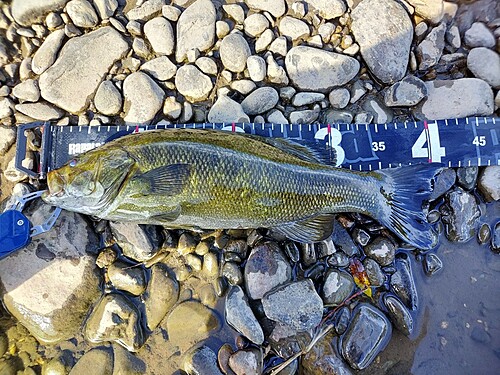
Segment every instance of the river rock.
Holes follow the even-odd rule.
[[[357,370],[362,370],[368,367],[385,347],[391,338],[392,332],[391,324],[382,312],[369,304],[361,303],[354,310],[352,319],[347,330],[341,340],[341,354],[351,367]]]
[[[161,244],[161,239],[155,226],[139,225],[133,223],[119,222],[110,222],[110,226],[112,233],[118,244],[122,250],[124,255],[138,262],[143,262],[153,257],[158,250]]]
[[[182,13],[177,23],[177,34],[176,57],[176,62],[182,62],[186,57],[188,51],[196,49],[202,52],[207,50],[213,46],[215,37],[216,10],[211,0],[197,0],[186,9]]]
[[[475,187],[477,180],[479,168],[475,166],[469,167],[463,167],[457,168],[456,172],[457,178],[457,182],[459,186],[466,190],[471,190]]]
[[[363,265],[367,275],[369,281],[371,286],[379,287],[383,285],[385,281],[385,275],[380,266],[376,261],[368,257],[363,260]]]
[[[367,256],[373,259],[382,266],[387,266],[391,264],[394,260],[395,254],[395,247],[392,242],[388,239],[383,237],[378,237],[373,241],[365,247],[364,251]]]
[[[17,23],[23,26],[29,26],[33,23],[42,21],[45,16],[51,12],[55,12],[63,9],[68,0],[46,0],[42,2],[38,0],[12,0],[11,13]]]
[[[346,10],[346,6],[342,0],[306,0],[306,2],[312,9],[314,13],[318,13],[324,19],[328,20],[340,17],[344,14]]]
[[[270,242],[266,242],[253,248],[247,260],[244,271],[245,283],[248,295],[252,299],[260,299],[269,291],[275,287],[291,280],[291,267],[280,249],[275,243]]]
[[[327,272],[324,283],[323,287],[323,291],[322,295],[325,305],[332,306],[340,305],[344,301],[351,295],[354,289],[355,285],[354,281],[351,275],[345,272],[340,271],[336,269],[332,269]]]
[[[413,26],[405,9],[398,2],[391,0],[363,0],[351,12],[352,23],[351,27],[354,36],[360,47],[361,54],[366,63],[375,76],[385,83],[392,83],[403,78],[406,72],[413,35]]]
[[[12,128],[11,128],[0,126],[0,156],[2,156],[3,157],[6,152],[13,145],[16,140],[16,131]]]
[[[498,253],[500,250],[500,222],[497,222],[494,227],[493,232],[491,239],[491,249],[496,252]]]
[[[333,108],[342,109],[346,107],[349,103],[350,97],[350,91],[345,88],[340,88],[336,89],[333,89],[329,94],[328,98],[330,103]]]
[[[174,36],[173,29],[169,21],[162,17],[157,17],[148,21],[144,26],[144,33],[146,37],[150,43],[154,51],[159,55],[169,55],[173,54],[175,41]]]
[[[126,12],[126,17],[131,21],[133,20],[146,21],[158,15],[162,12],[162,7],[166,4],[166,0],[146,0],[139,6],[133,8]],[[136,6],[136,2],[132,2],[132,6]]]
[[[96,251],[99,245],[98,239],[85,219],[79,214],[63,210],[54,227],[49,231],[36,237],[24,248],[0,260],[0,280],[4,290],[3,303],[10,313],[26,327],[41,342],[54,343],[73,337],[77,334],[91,304],[95,302],[100,293],[99,285],[100,281],[95,269],[95,259],[90,254]],[[46,220],[52,210],[51,206],[43,205],[32,206],[25,213],[33,223],[41,223]],[[22,272],[12,271],[22,269]]]
[[[199,375],[203,374],[218,375],[223,375],[223,373],[221,372],[217,363],[217,356],[212,349],[206,346],[202,346],[191,350],[187,353],[185,355],[183,363],[183,368],[186,373],[190,375]]]
[[[281,17],[286,11],[285,0],[274,0],[270,1],[266,0],[245,0],[245,1],[249,8],[257,10],[266,11],[276,18]]]
[[[97,375],[108,375],[113,373],[113,354],[111,348],[99,347],[91,349],[84,354],[77,362],[74,366],[69,373],[69,375],[83,375],[91,373]]]
[[[500,56],[494,51],[484,47],[479,47],[477,48],[473,48],[469,53],[467,57],[467,68],[473,73],[475,77],[479,78],[485,81],[494,88],[500,88]]]
[[[300,107],[301,106],[312,104],[316,102],[322,101],[325,97],[325,95],[321,93],[309,92],[300,92],[302,93],[298,93],[293,97],[292,101],[292,105]]]
[[[87,108],[91,98],[97,89],[102,79],[108,72],[113,63],[123,57],[129,49],[128,43],[124,39],[113,27],[106,26],[79,37],[75,37],[68,41],[62,49],[56,62],[41,75],[39,83],[42,97],[48,101],[69,112],[76,113],[80,112]],[[75,60],[75,56],[81,57]],[[110,44],[114,48],[109,48]]]
[[[390,284],[391,288],[394,292],[405,305],[412,310],[416,310],[418,306],[418,296],[414,278],[413,276],[411,264],[407,256],[405,254],[396,258],[395,263],[396,272],[391,277]]]
[[[384,304],[388,312],[389,317],[395,327],[405,335],[409,336],[412,334],[414,326],[413,319],[409,311],[396,297],[386,294],[384,297]]]
[[[415,76],[406,76],[406,77],[392,85],[386,92],[384,98],[385,104],[390,107],[395,106],[400,106],[409,107],[418,104],[421,100],[427,96],[427,89],[424,82]]]
[[[437,255],[432,253],[425,254],[423,266],[424,264],[424,272],[425,272],[427,276],[431,276],[438,272],[443,268],[443,264],[441,260]]]
[[[219,48],[220,56],[222,62],[225,68],[231,71],[236,73],[241,72],[246,69],[246,62],[248,58],[251,54],[250,48],[247,42],[243,36],[239,33],[233,33],[226,36],[222,41]]]
[[[263,360],[261,351],[257,349],[251,348],[249,349],[239,350],[232,354],[229,358],[229,367],[233,370],[235,374],[241,375],[246,374],[261,374],[263,369]]]
[[[263,113],[274,107],[277,103],[279,99],[278,92],[274,88],[270,87],[262,87],[257,89],[251,93],[245,98],[241,104],[244,112],[249,115],[254,115]]]
[[[98,111],[103,114],[109,116],[117,115],[121,111],[122,105],[122,97],[120,92],[116,86],[114,85],[112,81],[106,80],[101,83],[98,88],[94,99],[94,103]]]
[[[254,13],[246,18],[244,21],[244,30],[245,34],[251,37],[255,38],[262,34],[269,26],[269,20],[262,14],[258,13]]]
[[[38,81],[31,79],[29,79],[20,83],[13,88],[12,93],[15,97],[23,101],[36,102],[40,97],[40,91],[38,85]]]
[[[177,301],[179,296],[179,286],[174,277],[171,277],[168,267],[160,263],[157,263],[151,267],[151,276],[146,290],[143,296],[147,325],[150,330],[154,330],[160,323],[169,311],[170,311]]]
[[[112,293],[104,295],[94,309],[87,321],[85,327],[85,338],[93,343],[99,343],[109,341],[115,342],[123,346],[130,351],[135,352],[143,345],[145,340],[142,327],[140,323],[140,313],[130,300],[122,294]]]
[[[408,0],[408,3],[414,7],[416,13],[424,19],[430,21],[430,23],[435,24],[439,23],[443,17],[444,13],[444,4],[443,0]]]
[[[45,102],[39,102],[35,103],[29,103],[19,104],[15,105],[15,109],[19,112],[34,119],[39,120],[45,121],[56,120],[60,118],[64,115],[63,111]]]
[[[127,123],[140,124],[148,124],[153,120],[155,116],[162,107],[165,96],[164,92],[156,82],[146,74],[141,72],[136,72],[128,75],[123,84],[124,106],[125,115],[123,120]]]
[[[243,110],[241,104],[238,103],[225,95],[219,95],[218,99],[210,109],[208,116],[208,121],[212,123],[246,123],[250,122],[250,120]]]
[[[249,56],[246,62],[250,78],[255,82],[260,82],[264,80],[266,76],[266,63],[264,59],[259,56],[255,55],[253,56]]]
[[[443,22],[429,32],[425,39],[420,43],[416,49],[416,53],[418,58],[420,62],[419,67],[420,70],[425,70],[437,64],[442,54],[445,44],[446,23]]]
[[[289,79],[284,68],[278,64],[271,54],[269,54],[266,59],[267,65],[267,77],[269,82],[281,85],[288,85]]]
[[[160,56],[160,57],[150,60],[143,64],[140,69],[156,79],[162,81],[168,80],[175,76],[177,69],[176,65],[172,63],[168,57],[164,56]]]
[[[311,47],[302,46],[298,46],[291,49],[287,54],[285,60],[285,64],[288,75],[292,81],[299,89],[315,91],[331,90],[334,86],[342,86],[354,78],[359,71],[360,65],[358,61],[351,57]]]
[[[119,345],[113,345],[113,375],[140,375],[146,373],[146,364],[140,359]]]
[[[478,184],[478,188],[487,201],[496,201],[500,200],[500,166],[488,166],[482,170],[479,179]]]
[[[114,13],[118,7],[118,0],[94,0],[94,5],[102,20],[108,19],[114,15]]]
[[[435,200],[440,197],[452,188],[455,183],[456,179],[456,173],[454,169],[450,168],[443,168],[436,176],[432,192],[429,198],[430,202],[431,201]]]
[[[50,33],[39,48],[38,48],[33,57],[31,66],[33,73],[40,75],[47,69],[56,61],[57,55],[62,45],[65,35],[64,29],[60,29],[54,31]]]
[[[484,23],[480,22],[474,22],[470,28],[465,32],[464,40],[466,45],[471,48],[478,47],[482,47],[493,48],[496,43],[495,38],[493,34]]]
[[[310,33],[309,26],[303,21],[293,17],[285,16],[280,20],[278,28],[281,34],[289,38],[293,41],[295,41],[309,37]],[[286,45],[286,39],[285,41],[285,47]]]
[[[350,368],[337,353],[337,350],[333,347],[331,338],[330,336],[326,336],[321,339],[309,350],[307,354],[303,355],[300,362],[300,373],[311,375],[322,375],[326,374],[345,375],[353,375]],[[292,375],[297,372],[291,372],[288,374]],[[293,364],[287,367],[293,368]]]
[[[476,199],[473,195],[460,188],[456,188],[445,195],[445,205],[440,207],[443,223],[445,224],[446,236],[450,241],[457,242],[465,242],[474,237],[476,233],[477,222],[481,215]]]
[[[219,329],[219,320],[215,312],[197,301],[186,301],[176,306],[167,317],[166,326],[170,342],[184,350],[205,339]]]
[[[212,82],[208,76],[204,74],[194,65],[184,65],[179,68],[175,77],[175,84],[178,91],[190,101],[193,102],[202,101],[206,99],[212,90],[213,86]]]
[[[146,275],[144,269],[139,266],[134,266],[120,262],[115,262],[108,267],[107,272],[108,278],[116,289],[124,291],[137,296],[143,293],[146,288]]]
[[[427,99],[414,110],[415,115],[420,119],[431,119],[433,120],[474,116],[488,116],[493,113],[494,107],[493,93],[490,87],[485,81],[475,78],[463,78],[454,80],[437,80],[425,82],[428,94]]]
[[[289,122],[288,120],[281,111],[277,110],[273,110],[268,113],[267,120],[269,123],[282,124],[288,124]]]
[[[323,313],[323,301],[316,291],[313,283],[309,278],[301,281],[293,282],[274,288],[262,298],[262,305],[265,313],[268,318],[278,323],[283,325],[296,332],[307,331],[316,327],[321,321]]]
[[[74,26],[85,28],[91,28],[96,26],[99,20],[95,11],[91,4],[86,0],[72,0],[67,3],[66,8],[66,12],[73,22]]]
[[[233,286],[226,297],[225,312],[227,322],[237,331],[249,340],[258,345],[262,344],[264,340],[264,334],[261,327],[249,305],[248,300],[240,286]]]

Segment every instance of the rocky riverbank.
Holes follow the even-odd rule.
[[[376,123],[405,120],[498,115],[500,79],[500,15],[496,1],[483,0],[460,5],[447,1],[341,0],[268,1],[96,0],[16,0],[0,3],[0,198],[6,202],[41,186],[13,167],[17,125],[38,120],[54,121],[58,126],[185,122]],[[433,285],[416,285],[414,274],[422,268],[429,277],[444,267],[438,250],[427,254],[404,245],[378,223],[361,215],[338,215],[331,238],[318,244],[300,245],[263,228],[199,233],[157,227],[93,221],[80,215],[64,211],[53,230],[35,239],[28,247],[0,261],[3,310],[0,327],[0,374],[51,374],[166,374],[182,370],[189,374],[259,374],[286,360],[316,341],[312,349],[281,372],[289,374],[351,373],[359,369],[371,369],[396,331],[413,339],[418,333],[419,289]],[[500,252],[500,225],[498,218],[500,167],[444,169],[439,176],[427,215],[438,233],[452,242],[479,241],[482,252]],[[39,146],[39,135],[31,133],[25,166],[33,167]],[[37,223],[47,216],[48,207],[33,203],[27,213]],[[486,324],[472,332],[477,343],[492,340]],[[325,337],[319,333],[330,326]],[[491,210],[498,216],[485,216]]]

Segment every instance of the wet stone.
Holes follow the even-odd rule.
[[[380,352],[384,349],[391,337],[392,333],[392,328],[390,323],[383,313],[374,307],[368,304],[362,303],[356,307],[353,313],[353,317],[349,326],[341,341],[341,351],[342,355],[352,368],[359,370],[364,369],[369,366]]]
[[[223,276],[227,279],[230,285],[240,285],[243,281],[243,276],[240,268],[236,263],[230,262],[226,262],[222,268],[222,272]]]
[[[449,190],[455,184],[456,176],[454,169],[450,168],[445,168],[436,176],[433,190],[428,200],[435,200],[441,196]]]
[[[353,241],[351,237],[344,227],[335,223],[334,230],[332,234],[332,238],[338,250],[342,251],[349,256],[352,256],[359,253],[359,251],[357,247]]]
[[[241,287],[235,285],[229,292],[226,299],[225,309],[227,322],[237,331],[254,343],[258,345],[262,344],[264,340],[264,334],[261,327],[249,305],[248,300]]]
[[[125,349],[118,345],[114,345],[113,348],[113,374],[128,375],[137,375],[146,373],[146,364],[140,359]]]
[[[161,237],[158,232],[156,227],[151,225],[139,225],[131,223],[126,223],[110,222],[110,227],[113,234],[124,255],[138,262],[143,262],[153,257],[159,249],[161,242]]]
[[[226,343],[221,346],[217,354],[218,363],[219,367],[225,375],[234,375],[234,373],[229,366],[229,358],[233,352],[233,350],[230,344]]]
[[[386,294],[384,297],[384,305],[386,306],[390,319],[396,328],[404,334],[404,335],[409,336],[413,331],[414,325],[412,316],[408,310],[396,297]]]
[[[354,290],[355,284],[352,276],[348,273],[333,269],[328,272],[325,278],[322,295],[323,299],[325,305],[330,305],[334,306],[340,304],[350,296]]]
[[[206,374],[215,375],[223,375],[219,368],[217,364],[217,355],[213,351],[213,350],[206,346],[202,346],[192,350],[186,354],[184,361],[183,368],[186,373],[190,375]]]
[[[302,331],[306,331],[315,327],[319,324],[322,318],[323,310],[323,302],[315,290],[314,285],[310,279],[300,281],[291,283],[275,288],[264,296],[262,300],[263,309],[267,317],[272,320],[286,326],[290,329],[298,332]]]
[[[317,375],[331,374],[340,375],[351,375],[352,373],[350,368],[342,359],[333,346],[331,337],[327,336],[317,342],[306,355],[302,356],[300,363],[301,367],[298,373],[300,374]]]
[[[478,175],[479,168],[475,166],[470,167],[464,167],[458,168],[456,172],[457,178],[457,182],[459,186],[466,190],[471,190],[475,187]]]
[[[446,236],[451,242],[465,242],[472,238],[476,235],[476,230],[477,222],[481,215],[476,199],[472,194],[466,192],[460,188],[456,188],[445,195],[445,205],[441,206],[440,210],[442,214],[442,222],[445,224]]]
[[[437,210],[433,210],[429,212],[427,216],[427,221],[431,224],[435,223],[440,220],[441,216],[440,212]]]
[[[110,348],[101,347],[88,350],[78,361],[74,367],[70,370],[70,375],[84,375],[89,373],[99,375],[105,375],[113,373],[113,354]]]
[[[359,228],[355,228],[353,231],[352,235],[354,240],[359,244],[362,246],[366,246],[369,243],[370,239],[370,235],[364,230]]]
[[[365,258],[363,261],[363,265],[371,286],[382,286],[385,281],[385,275],[380,266],[376,261],[370,258]]]
[[[299,262],[300,260],[300,251],[296,243],[290,241],[290,242],[285,243],[284,248],[285,253],[290,260],[295,263]]]
[[[189,233],[185,232],[179,237],[178,246],[177,250],[180,255],[186,255],[194,252],[196,248],[197,244],[197,242],[196,238]]]
[[[256,349],[247,349],[245,350],[239,350],[232,354],[229,359],[229,365],[232,370],[238,375],[249,374],[262,374],[263,360],[262,355],[260,351]]]
[[[116,289],[125,291],[137,296],[143,293],[146,288],[146,275],[144,270],[141,266],[122,263],[123,262],[116,262],[108,267],[107,274],[111,282]]]
[[[480,244],[484,244],[488,242],[490,240],[491,236],[491,229],[489,225],[485,223],[483,223],[480,228],[478,232],[478,243]]]
[[[412,310],[416,310],[418,306],[418,296],[415,281],[413,275],[410,261],[406,255],[396,258],[395,265],[396,272],[391,275],[390,285],[393,291],[406,306]]]
[[[301,257],[302,263],[306,266],[310,266],[317,262],[317,259],[315,245],[312,243],[303,243],[305,244],[300,244],[301,252]]]
[[[376,261],[382,266],[386,266],[391,264],[394,260],[395,252],[395,247],[393,243],[389,239],[382,237],[378,237],[368,245],[364,249],[365,254]]]
[[[424,268],[424,272],[425,272],[427,276],[431,276],[435,274],[441,270],[443,266],[441,259],[435,254],[431,253],[429,253],[424,256],[424,262],[423,264]]]
[[[489,166],[484,168],[479,177],[478,184],[478,189],[488,202],[492,201],[496,201],[500,200],[500,166]]]
[[[495,226],[492,234],[491,243],[491,247],[493,251],[498,252],[500,251],[500,222],[497,222]]]
[[[334,267],[344,267],[348,266],[349,262],[349,258],[345,253],[341,252],[337,252],[328,258],[328,264]]]
[[[347,329],[349,325],[350,319],[351,321],[351,312],[349,308],[344,306],[345,307],[340,308],[334,315],[333,319],[335,326],[335,331],[338,335],[342,335]]]

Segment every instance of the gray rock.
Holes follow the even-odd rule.
[[[406,307],[395,297],[386,293],[384,296],[384,304],[387,310],[390,319],[396,328],[404,334],[404,335],[409,336],[412,334],[414,326],[413,319],[410,313]]]
[[[100,280],[95,270],[95,259],[90,254],[98,248],[99,242],[91,227],[81,215],[63,210],[53,229],[36,237],[24,248],[0,260],[0,280],[3,286],[3,302],[8,311],[32,333],[41,342],[54,343],[74,337],[78,332],[89,308],[100,295]],[[25,213],[32,223],[43,223],[53,209],[47,205],[32,205]],[[21,273],[12,271],[23,268]]]
[[[16,131],[12,128],[11,128],[0,126],[0,156],[4,156],[11,146],[15,143],[16,139]]]
[[[275,36],[272,30],[270,29],[266,29],[257,39],[255,43],[255,49],[256,53],[262,52],[262,51],[266,50],[273,40],[274,40]]]
[[[414,7],[416,14],[429,21],[433,24],[439,23],[443,17],[444,11],[443,0],[429,0],[425,1],[419,0],[408,0],[408,3]]]
[[[413,36],[413,27],[410,19],[404,8],[398,3],[392,0],[363,0],[351,12],[352,23],[351,27],[354,36],[360,47],[362,57],[375,76],[385,83],[392,83],[403,78],[406,72],[411,43]]]
[[[174,36],[173,29],[169,21],[162,17],[157,17],[148,21],[144,26],[144,33],[146,37],[150,43],[153,49],[157,54],[162,55],[169,55],[173,54],[175,41]]]
[[[181,14],[181,10],[172,5],[164,5],[162,8],[162,16],[173,22],[177,22],[177,21]]]
[[[309,37],[310,33],[309,26],[303,21],[293,17],[285,16],[280,21],[278,27],[281,34],[289,38],[293,41],[295,41]]]
[[[211,108],[208,114],[208,121],[214,123],[249,123],[250,121],[249,117],[245,113],[241,105],[235,101],[231,99],[225,95],[219,95],[218,99]]]
[[[317,120],[319,116],[319,110],[303,110],[301,111],[295,111],[291,112],[289,117],[290,121],[290,123],[295,124],[310,124]]]
[[[256,88],[256,84],[253,81],[244,79],[243,80],[233,81],[230,86],[232,90],[234,90],[242,94],[243,95],[247,95],[251,92]]]
[[[441,57],[445,44],[444,40],[446,29],[446,23],[443,22],[436,27],[434,27],[424,40],[420,43],[416,49],[416,53],[418,58],[420,62],[419,67],[420,70],[425,70],[437,64]]]
[[[11,13],[16,22],[23,26],[29,26],[32,24],[43,20],[46,15],[53,11],[58,11],[63,9],[68,0],[48,0],[41,2],[38,0],[12,0]]]
[[[17,183],[24,180],[28,178],[27,174],[19,170],[15,166],[15,157],[11,157],[13,158],[8,162],[7,167],[3,172],[3,177],[7,180],[13,183]],[[34,162],[32,157],[28,157],[22,161],[22,166],[32,171]]]
[[[210,93],[213,87],[212,82],[208,76],[204,74],[194,65],[184,65],[179,68],[175,77],[175,83],[177,90],[191,102],[201,101],[206,99]]]
[[[366,246],[364,250],[365,254],[376,261],[382,266],[387,266],[391,264],[394,260],[395,254],[395,247],[391,241],[386,238],[382,237],[378,237],[367,246]]]
[[[386,123],[391,122],[393,118],[393,114],[392,109],[389,108],[377,98],[371,97],[365,100],[362,105],[362,108],[367,112],[373,116],[373,121],[376,123],[382,124]]]
[[[138,262],[143,262],[153,257],[160,247],[160,239],[157,234],[156,227],[152,226],[138,225],[137,224],[121,222],[110,222],[110,227],[113,235],[117,243],[121,248],[124,255]]]
[[[460,188],[456,188],[445,195],[445,205],[440,207],[443,223],[445,224],[446,236],[451,242],[465,242],[472,238],[476,235],[476,226],[481,213],[477,205],[476,197]]]
[[[491,247],[493,251],[498,252],[500,251],[500,222],[497,222],[495,225],[492,236],[491,241]]]
[[[93,2],[96,9],[99,14],[100,18],[104,20],[109,18],[113,16],[115,11],[118,7],[118,0],[94,0]]]
[[[482,47],[477,48],[473,48],[469,53],[467,57],[467,68],[473,73],[475,77],[479,78],[485,81],[494,88],[500,88],[500,56],[495,51]]]
[[[245,13],[243,9],[240,5],[236,4],[227,4],[222,6],[224,7],[223,8],[226,13],[235,21],[239,24],[242,24],[245,18]]]
[[[325,95],[321,93],[309,92],[300,92],[302,93],[298,93],[293,97],[292,101],[292,105],[297,106],[302,106],[312,104],[316,102],[322,101],[325,97]]]
[[[193,49],[197,49],[201,52],[207,50],[213,46],[215,38],[216,10],[211,0],[197,0],[184,11],[179,18],[177,25],[177,35],[176,58],[176,62],[182,62],[185,58],[188,51]]]
[[[330,306],[335,306],[339,305],[347,299],[352,293],[354,289],[355,285],[354,281],[351,275],[345,272],[340,271],[336,269],[333,269],[328,271],[325,277],[322,294],[323,300],[325,305]]]
[[[260,82],[264,80],[266,76],[266,63],[264,59],[259,56],[255,55],[253,56],[249,56],[246,62],[250,78],[255,82]]]
[[[138,375],[146,373],[146,364],[140,359],[122,347],[118,345],[113,345],[113,374],[128,375]],[[85,373],[81,375],[87,375]]]
[[[264,340],[264,334],[261,327],[249,305],[248,300],[240,286],[233,286],[230,290],[226,298],[225,308],[226,320],[233,328],[249,340],[258,345],[262,344]]]
[[[273,110],[268,113],[267,120],[269,123],[282,124],[288,124],[289,122],[288,120],[281,111],[277,110]]]
[[[0,100],[0,119],[3,119],[12,115],[14,107],[14,105],[10,98],[3,98],[1,99]]]
[[[350,97],[349,89],[348,91],[346,88],[337,88],[339,89],[334,89],[329,93],[329,97],[328,98],[330,103],[333,108],[342,109],[346,107],[349,103]]]
[[[177,101],[175,97],[176,96],[168,96],[165,100],[163,107],[163,112],[167,117],[168,118],[174,120],[179,118],[182,112],[182,104]]]
[[[174,278],[170,276],[169,270],[165,265],[158,263],[151,267],[151,276],[146,290],[143,296],[147,325],[150,330],[154,330],[160,323],[169,311],[170,311],[177,301],[179,296],[179,287],[178,283]]]
[[[196,60],[195,65],[204,73],[210,75],[217,75],[218,71],[218,69],[217,65],[213,59],[208,57],[201,57]]]
[[[237,374],[261,374],[263,370],[263,360],[261,351],[254,348],[250,348],[252,349],[239,350],[232,354],[229,359],[229,365],[232,370]]]
[[[94,9],[90,3],[86,0],[72,0],[67,3],[66,8],[66,12],[73,22],[75,26],[85,28],[91,28],[96,26],[98,22],[98,18],[96,13]]]
[[[418,307],[418,296],[415,282],[412,271],[411,264],[407,256],[405,255],[400,257],[396,258],[395,263],[396,272],[391,277],[390,284],[391,288],[394,292],[405,305],[412,310],[416,310]]]
[[[244,112],[249,115],[254,115],[263,113],[274,107],[277,103],[279,99],[278,92],[274,88],[270,87],[262,87],[257,89],[251,93],[245,98],[241,104]]]
[[[131,265],[120,262],[115,262],[108,267],[107,272],[108,278],[116,289],[124,291],[137,296],[142,294],[146,288],[146,275],[144,270],[142,267],[138,266],[131,267]]]
[[[12,93],[15,97],[23,101],[34,102],[38,101],[40,97],[40,91],[38,85],[38,81],[31,79],[26,80],[17,85],[13,88]]]
[[[313,283],[309,278],[301,281],[293,282],[277,287],[273,289],[262,298],[262,305],[265,313],[268,318],[297,332],[307,331],[316,327],[321,321],[323,313],[323,301],[316,291]]]
[[[41,74],[53,64],[56,60],[57,55],[65,36],[64,29],[56,30],[49,34],[45,40],[35,53],[33,57],[32,64],[32,69],[35,74]]]
[[[87,108],[90,100],[103,78],[108,72],[113,63],[123,57],[127,52],[129,48],[127,43],[117,31],[108,26],[100,28],[83,36],[73,38],[67,42],[62,49],[56,62],[41,75],[39,83],[42,97],[48,101],[72,113],[78,113]],[[81,58],[75,59],[76,54]],[[109,48],[110,44],[114,48]]]
[[[471,48],[478,47],[482,47],[493,48],[496,43],[495,38],[493,34],[484,23],[480,22],[474,22],[470,28],[465,32],[464,40],[466,45]]]
[[[471,166],[473,167],[461,167],[456,170],[457,180],[458,185],[467,190],[471,190],[475,187],[478,175],[479,167]]]
[[[409,75],[389,87],[385,94],[384,99],[386,105],[391,107],[394,106],[400,106],[409,107],[418,104],[421,100],[427,96],[427,89],[424,82],[417,77]]]
[[[329,90],[335,86],[342,86],[348,82],[359,72],[360,66],[359,62],[355,59],[351,57],[310,47],[303,46],[299,46],[291,49],[287,54],[285,59],[285,63],[288,74],[293,83],[300,89],[305,90]]]
[[[448,44],[452,47],[456,49],[460,48],[461,46],[461,41],[459,28],[455,25],[452,25],[447,31],[445,35],[445,38]]]
[[[222,271],[222,276],[225,277],[229,284],[233,286],[242,284],[243,280],[243,276],[240,267],[235,262],[227,261],[223,264]]]
[[[36,102],[38,103],[33,103],[19,104],[15,105],[15,109],[25,115],[37,120],[47,121],[54,120],[61,118],[65,113],[57,108],[56,108],[51,105],[44,102]]]
[[[123,120],[127,123],[142,124],[148,124],[153,120],[155,116],[162,107],[165,94],[163,90],[159,87],[157,83],[146,74],[141,72],[136,72],[129,75],[125,80],[123,84],[124,106],[125,115]]]
[[[100,347],[91,349],[82,356],[71,370],[68,375],[84,375],[90,373],[97,375],[105,375],[113,373],[113,354],[110,348]]]
[[[424,264],[424,272],[425,272],[427,276],[431,276],[438,272],[442,269],[443,265],[442,261],[441,260],[437,255],[432,253],[425,254],[423,266]]]
[[[317,13],[323,18],[327,20],[337,18],[343,15],[346,10],[346,6],[342,0],[306,0],[306,2],[313,10],[313,12]]]
[[[291,267],[278,246],[274,243],[270,242],[266,242],[253,248],[249,256],[246,264],[244,273],[247,292],[248,296],[252,299],[260,299],[270,290],[291,280]]]
[[[215,27],[216,31],[216,34],[219,39],[223,39],[226,35],[228,35],[230,31],[230,27],[228,23],[224,21],[216,21]]]
[[[217,356],[208,346],[202,346],[191,350],[185,355],[183,363],[183,369],[187,374],[192,375],[210,374],[211,375],[223,375],[223,373],[221,372],[217,363]]]
[[[282,85],[288,85],[289,79],[285,71],[285,69],[276,62],[270,53],[266,59],[267,65],[267,73],[269,82]]]
[[[478,188],[481,193],[487,201],[496,201],[500,200],[500,166],[488,166],[482,170],[479,179],[478,184]]]
[[[491,228],[489,224],[485,223],[483,223],[480,227],[477,234],[477,239],[479,244],[486,244],[491,238]]]
[[[385,347],[390,339],[392,334],[392,328],[390,323],[382,312],[369,304],[361,303],[354,310],[352,319],[346,332],[341,340],[341,354],[351,367],[357,370],[362,370],[368,367]],[[370,335],[365,333],[370,331]]]
[[[368,257],[363,260],[363,265],[365,269],[368,278],[371,286],[379,287],[383,285],[385,281],[385,275],[380,266],[376,261]]]
[[[225,68],[231,71],[236,73],[244,71],[246,67],[246,62],[251,53],[248,43],[242,35],[238,33],[233,33],[226,36],[222,41],[219,49],[221,60]]]
[[[101,83],[98,88],[94,99],[94,103],[97,110],[101,113],[108,116],[113,116],[119,114],[122,108],[122,97],[120,92],[116,86],[114,85],[112,81],[106,80]]]
[[[103,296],[92,312],[85,325],[85,338],[93,343],[99,343],[109,341],[115,342],[121,345],[131,352],[135,352],[143,345],[145,340],[140,320],[140,313],[130,300],[122,294],[111,293]]]
[[[463,78],[454,80],[438,80],[425,82],[428,94],[427,100],[417,107],[414,111],[415,115],[420,119],[431,119],[433,120],[474,116],[488,116],[492,114],[494,110],[493,92],[487,83],[477,78]]]
[[[136,37],[133,39],[132,48],[133,50],[136,55],[145,59],[148,59],[150,54],[152,53],[150,48],[143,38]]]
[[[147,73],[157,80],[161,81],[165,81],[170,79],[176,75],[177,69],[176,65],[172,63],[168,57],[164,56],[161,56],[154,59],[148,61],[141,66],[141,70]]]
[[[244,30],[245,34],[251,37],[255,38],[262,34],[269,26],[269,20],[263,15],[259,13],[254,13],[246,18],[244,21]]]
[[[162,12],[162,7],[166,4],[166,0],[148,0],[143,2],[140,6],[133,8],[126,13],[126,17],[130,20],[136,20],[145,21],[149,20],[158,15]]]
[[[245,0],[245,1],[249,8],[257,10],[266,11],[276,18],[281,17],[286,11],[285,0],[275,0],[271,1],[265,0]]]

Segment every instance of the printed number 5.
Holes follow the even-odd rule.
[[[445,147],[441,147],[439,134],[437,122],[428,124],[428,129],[424,129],[421,133],[416,141],[412,147],[412,158],[428,158],[428,162],[441,162],[442,157],[446,156],[446,152]],[[427,147],[423,146],[427,143]]]
[[[386,148],[384,140],[379,142],[372,142],[372,149],[374,152],[381,151],[385,151]]]
[[[335,150],[336,156],[336,166],[340,166],[344,162],[345,156],[345,152],[340,145],[342,139],[342,135],[339,130],[335,128],[330,128],[330,136],[328,144],[331,148]],[[324,140],[328,135],[328,128],[322,128],[317,131],[314,137],[315,139]]]

